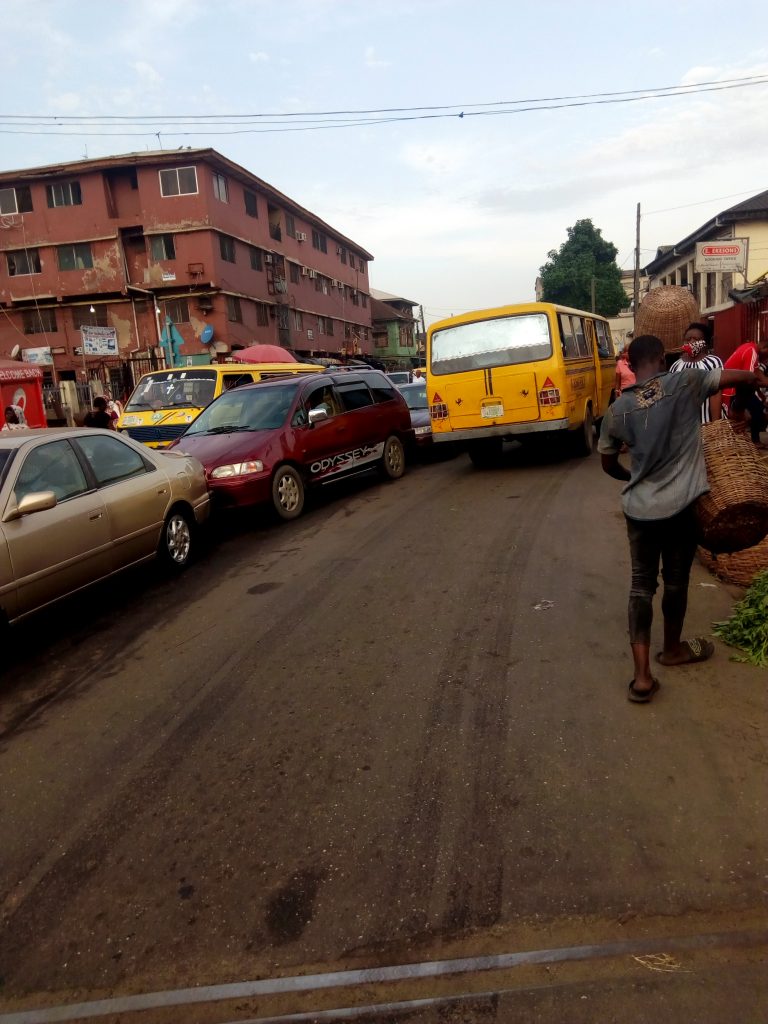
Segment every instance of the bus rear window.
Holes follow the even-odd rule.
[[[435,375],[530,362],[548,358],[553,354],[547,314],[542,313],[517,315],[473,322],[443,329],[433,333],[431,341],[431,370]]]

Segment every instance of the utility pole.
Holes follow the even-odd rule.
[[[635,255],[634,278],[633,328],[635,323],[640,300],[640,234],[641,212],[641,205],[638,201],[636,213],[636,240]]]
[[[419,355],[426,352],[426,331],[424,313],[423,309],[423,305],[419,305],[420,313],[420,318],[422,330],[423,346],[423,350],[421,345],[418,346],[418,351]]]

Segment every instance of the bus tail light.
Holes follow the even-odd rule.
[[[548,377],[539,391],[538,398],[540,406],[555,406],[561,404],[561,396],[560,391]]]
[[[434,393],[432,401],[430,405],[430,415],[433,420],[439,420],[448,419],[448,408],[446,404],[438,393]]]

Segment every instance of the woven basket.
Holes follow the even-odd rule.
[[[701,546],[698,550],[698,556],[701,562],[718,578],[723,582],[749,588],[755,576],[760,572],[768,569],[768,537],[757,545],[740,552],[729,554],[713,555]]]
[[[727,420],[719,420],[702,427],[703,446],[710,491],[698,499],[697,510],[701,544],[709,551],[718,554],[740,552],[758,545],[768,534],[768,468],[757,452],[755,447],[746,437],[735,434]]]
[[[666,351],[673,351],[681,348],[685,331],[689,324],[698,320],[700,315],[699,307],[695,298],[687,288],[675,286],[661,286],[650,290],[640,304],[635,317],[634,336],[653,335],[663,341]]]

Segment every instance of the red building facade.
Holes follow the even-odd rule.
[[[206,362],[253,343],[277,344],[305,355],[343,356],[369,354],[373,351],[368,276],[369,253],[280,192],[210,148],[169,152],[143,153],[0,173],[0,357],[16,346],[53,352],[53,367],[44,367],[49,374],[93,373],[99,357],[83,357],[81,327],[106,327],[116,335],[120,358],[159,355],[162,333],[169,319],[183,339],[181,362]]]

